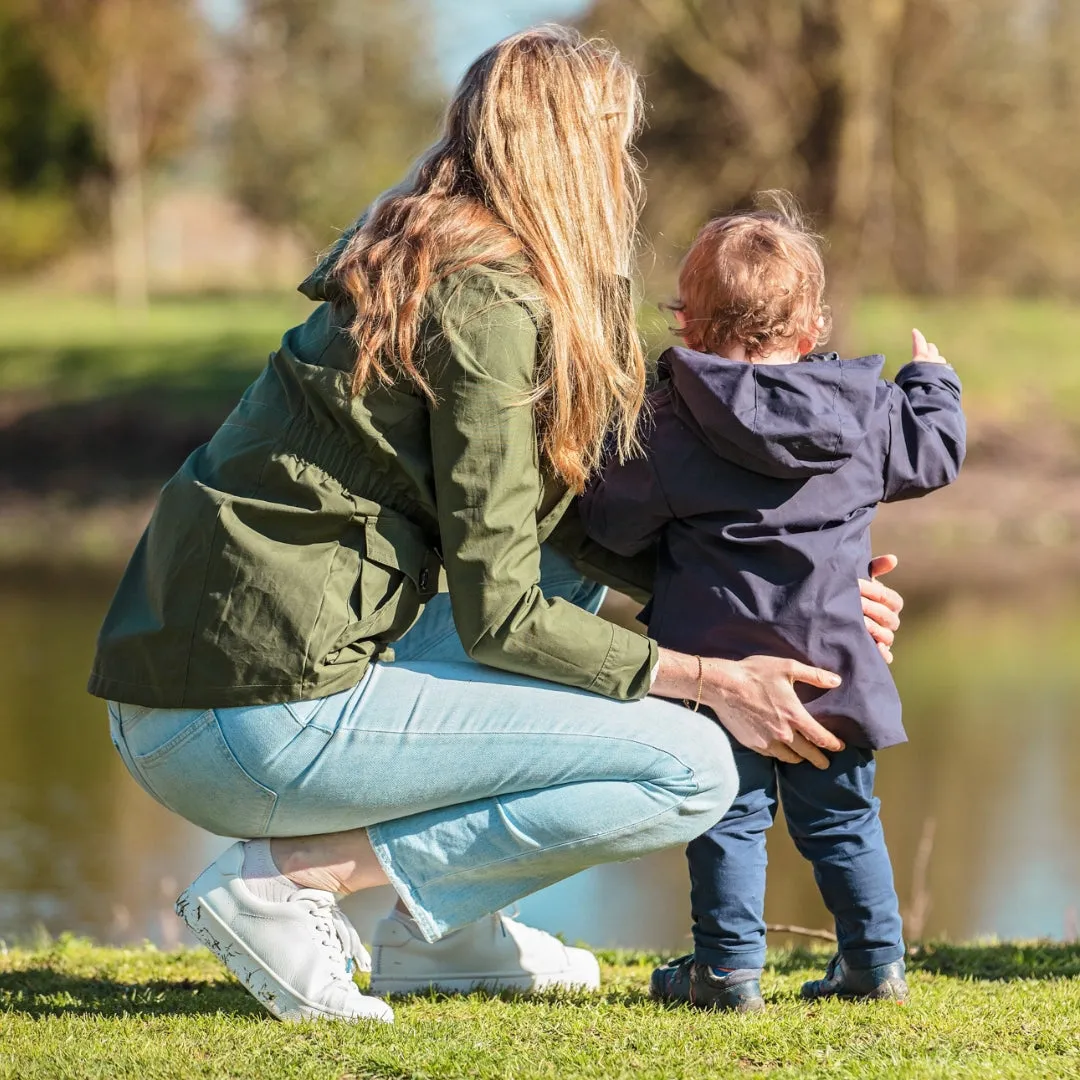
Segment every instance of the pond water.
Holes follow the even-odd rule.
[[[1048,600],[958,594],[932,608],[909,603],[895,671],[903,696],[910,743],[880,755],[879,794],[902,902],[928,936],[1075,937],[1080,893],[1080,726],[1076,721],[1080,684],[1080,614],[1067,591]],[[150,939],[163,947],[186,939],[171,909],[173,897],[228,841],[200,831],[158,807],[127,775],[109,740],[104,706],[83,691],[96,633],[112,582],[28,575],[0,580],[0,680],[7,689],[0,703],[0,937],[10,942],[68,930],[110,942]],[[668,851],[642,861],[596,868],[521,902],[520,915],[532,924],[599,946],[647,947],[683,952],[688,942],[687,876],[682,851]],[[814,927],[829,925],[811,876],[779,823],[770,838],[769,922]],[[363,936],[393,899],[385,888],[346,902]]]

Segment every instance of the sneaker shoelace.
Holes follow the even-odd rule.
[[[352,983],[353,959],[350,926],[331,895],[317,890],[300,889],[290,897],[290,902],[301,904],[307,908],[321,945],[325,948],[332,960],[330,968],[331,976],[335,981]]]
[[[352,924],[339,906],[335,903],[331,912],[331,916],[338,928],[339,936],[343,935],[342,940],[348,942],[346,950],[353,962],[351,970],[357,970],[363,972],[370,972],[372,964],[371,956],[360,940],[359,936]]]

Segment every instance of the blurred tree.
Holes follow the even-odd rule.
[[[144,186],[147,169],[176,153],[190,136],[204,70],[200,45],[205,26],[195,0],[21,0],[35,37],[60,85],[92,117],[110,171],[110,212],[115,292],[119,304],[144,307],[147,297]]]
[[[797,194],[829,237],[831,293],[841,321],[855,292],[866,287],[942,292],[961,288],[1080,289],[1077,261],[1068,255],[1080,231],[1078,128],[1080,124],[1080,85],[1074,61],[1080,46],[1080,7],[1075,0],[712,0],[596,0],[584,20],[586,30],[606,35],[626,50],[645,76],[651,109],[640,145],[649,165],[650,195],[645,221],[660,250],[683,247],[706,216],[746,203],[762,188],[785,187]]]
[[[423,34],[425,0],[327,0],[317,5],[305,0],[248,0],[234,39],[239,68],[236,113],[230,139],[230,174],[234,191],[246,207],[262,220],[275,225],[300,226],[311,241],[322,246],[354,219],[373,197],[399,180],[413,159],[433,138],[442,96]]]
[[[57,254],[71,242],[78,229],[78,206],[89,182],[101,176],[104,163],[88,115],[62,92],[24,21],[25,14],[21,0],[0,0],[0,272],[13,273],[27,270]]]

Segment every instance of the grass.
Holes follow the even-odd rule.
[[[51,402],[75,402],[152,394],[156,405],[167,412],[183,414],[231,405],[279,342],[283,331],[306,316],[312,304],[297,294],[162,300],[145,312],[119,312],[106,300],[89,297],[64,298],[63,303],[40,293],[0,293],[0,392],[23,394]]]
[[[1080,335],[1080,306],[1047,300],[997,298],[933,300],[909,297],[868,299],[858,307],[853,322],[853,335],[863,352],[885,352],[890,360],[887,370],[891,375],[910,354],[910,328],[918,325],[956,367],[964,383],[965,407],[970,417],[1010,424],[1063,420],[1071,423],[1080,417],[1080,366],[1077,362],[1075,343]]]
[[[284,330],[311,311],[311,304],[297,294],[159,300],[145,314],[119,314],[107,300],[88,297],[58,298],[38,292],[0,292],[0,392],[28,393],[50,401],[79,401],[147,394],[168,411],[227,408],[265,360]],[[1080,366],[1074,359],[1075,343],[1080,337],[1080,308],[1055,301],[903,298],[869,298],[856,309],[852,335],[859,351],[887,353],[892,371],[910,354],[910,327],[916,324],[937,342],[962,373],[970,410],[983,417],[1008,421],[1029,419],[1033,408],[1043,409],[1048,417],[1070,419],[1080,415]],[[664,321],[650,304],[642,308],[642,324],[654,345],[665,343]]]
[[[1043,944],[924,945],[910,961],[912,998],[910,1005],[830,1003],[808,1007],[796,998],[800,982],[821,970],[825,953],[773,951],[765,989],[771,1007],[763,1016],[743,1017],[656,1006],[645,993],[654,957],[628,953],[603,953],[605,982],[602,994],[529,999],[421,996],[397,1000],[395,1026],[284,1025],[273,1022],[204,950],[104,949],[70,938],[39,949],[13,949],[0,957],[0,1077],[203,1077],[380,1078],[474,1077],[478,1080],[589,1077],[677,1078],[724,1077],[990,1078],[1080,1076],[1080,946]]]

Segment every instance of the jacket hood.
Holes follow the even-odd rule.
[[[314,269],[298,286],[298,291],[312,301],[336,301],[342,298],[341,292],[331,280],[331,274],[338,260],[354,234],[361,226],[366,217],[366,213],[339,236],[333,244],[320,258]]]
[[[885,357],[876,354],[842,361],[836,353],[814,355],[812,359],[785,365],[753,364],[677,347],[669,349],[660,357],[660,372],[671,377],[678,412],[718,454],[751,471],[778,478],[796,478],[834,472],[850,459],[866,435],[874,408]]]

